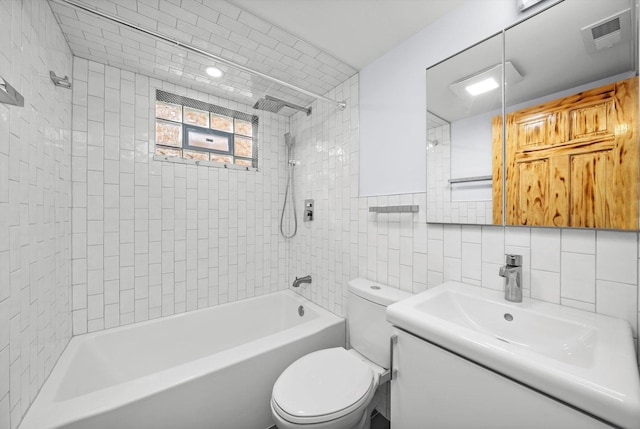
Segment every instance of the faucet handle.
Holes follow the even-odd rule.
[[[521,266],[522,264],[522,255],[510,254],[506,254],[505,257],[505,262],[507,265],[516,266]]]

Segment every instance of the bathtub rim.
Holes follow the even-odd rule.
[[[341,324],[346,328],[346,320],[312,302],[303,296],[290,290],[282,290],[258,296],[183,313],[79,335],[72,337],[56,364],[50,375],[27,411],[18,429],[27,429],[40,427],[40,423],[46,421],[50,429],[73,423],[92,416],[110,411],[122,406],[152,396],[172,387],[184,384],[248,359],[271,349],[288,345],[308,335],[318,333],[325,329]],[[233,305],[249,300],[256,300],[278,294],[290,297],[306,307],[318,313],[318,317],[307,322],[289,327],[270,335],[213,354],[202,357],[143,376],[64,400],[56,400],[56,395],[61,382],[73,360],[75,353],[83,342],[92,340],[98,337],[174,318],[185,317],[197,312],[212,311],[219,307]]]

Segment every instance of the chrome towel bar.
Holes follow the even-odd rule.
[[[416,213],[420,210],[418,205],[399,205],[397,206],[375,206],[369,207],[369,212],[376,213]]]
[[[461,183],[474,182],[486,181],[490,181],[494,178],[490,175],[486,176],[479,176],[460,178],[449,179],[448,182],[451,184]]]

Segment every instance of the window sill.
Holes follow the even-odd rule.
[[[257,168],[244,166],[234,164],[218,163],[220,162],[191,159],[188,159],[176,157],[164,156],[158,155],[154,155],[153,158],[154,161],[160,161],[176,163],[181,164],[201,166],[212,167],[227,169],[232,170],[255,171],[255,172],[259,171]]]

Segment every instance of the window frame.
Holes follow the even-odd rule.
[[[153,126],[154,132],[154,159],[164,160],[174,162],[202,164],[220,167],[258,171],[258,162],[259,144],[258,140],[259,118],[255,115],[230,109],[156,89],[156,96],[154,102]],[[174,124],[181,127],[181,146],[174,146],[158,143],[156,130],[158,121]],[[227,138],[229,142],[229,147],[227,151],[202,147],[189,144],[189,133],[196,133]],[[185,122],[184,112],[185,108],[209,112],[208,128]],[[176,121],[158,116],[157,102],[181,106],[181,122]],[[229,163],[214,160],[188,158],[184,156],[184,150],[227,156],[233,161]],[[232,120],[233,132],[212,128],[212,115],[226,117]],[[236,145],[235,138],[241,138],[251,141],[251,157],[241,156],[235,154]],[[236,132],[236,121],[241,121],[251,124],[252,132],[250,136]],[[159,154],[157,149],[172,149],[180,151],[180,156]],[[241,161],[251,165],[235,163]]]

